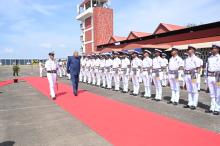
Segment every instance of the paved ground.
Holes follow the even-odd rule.
[[[110,144],[97,134],[79,121],[55,105],[49,100],[41,94],[24,82],[20,82],[19,84],[14,84],[0,88],[0,146],[2,146],[1,142],[6,142],[12,145],[32,146],[33,145],[57,145],[61,146],[65,145],[90,146],[108,146]],[[113,99],[138,107],[173,118],[207,129],[220,133],[220,116],[213,116],[213,115],[204,113],[205,109],[209,108],[209,95],[203,91],[200,92],[199,107],[195,112],[181,107],[187,102],[186,90],[181,92],[181,103],[177,106],[169,105],[165,103],[170,99],[170,91],[168,87],[163,89],[164,100],[160,103],[150,100],[146,100],[139,97],[134,97],[127,94],[122,94],[122,93],[104,89],[85,84],[80,84],[80,88]],[[21,76],[38,76],[38,71],[37,67],[28,66],[30,67],[22,67],[21,72]],[[7,67],[0,67],[0,81],[12,78],[11,73],[11,68]],[[70,85],[70,81],[65,78],[63,78],[58,81]],[[140,90],[143,91],[143,86]],[[203,88],[205,89],[204,83]]]

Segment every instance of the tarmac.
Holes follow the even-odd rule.
[[[79,120],[63,110],[49,99],[25,82],[22,81],[17,84],[11,84],[6,86],[0,87],[0,146],[110,146],[111,144],[101,136],[85,125]],[[181,91],[181,97],[180,104],[176,106],[167,104],[167,102],[170,98],[170,91],[169,87],[163,88],[163,100],[160,102],[156,102],[152,100],[148,100],[141,98],[141,96],[136,97],[121,93],[82,83],[81,82],[79,88],[124,103],[163,115],[187,123],[195,125],[195,126],[219,133],[220,133],[220,116],[215,116],[211,114],[206,114],[204,111],[209,108],[210,101],[209,94],[204,91],[206,88],[204,82],[202,82],[202,90],[199,97],[199,107],[194,111],[182,108],[187,102],[187,92],[184,90]],[[20,77],[33,76],[39,76],[39,71],[37,66],[22,66],[21,68]],[[0,66],[0,81],[11,79],[13,79],[12,72],[12,67],[6,66]],[[71,82],[65,77],[63,78],[58,78],[59,82],[71,85]],[[143,92],[143,86],[141,86],[141,92]],[[152,93],[155,93],[154,87],[153,89]],[[172,126],[171,124],[166,126]]]

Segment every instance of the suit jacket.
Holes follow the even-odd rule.
[[[67,73],[70,73],[71,76],[75,75],[79,75],[80,73],[80,57],[77,58],[73,56],[69,56],[68,58],[67,67]]]

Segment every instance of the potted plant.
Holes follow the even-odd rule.
[[[20,67],[18,65],[14,65],[13,68],[13,75],[14,77],[18,76],[19,70],[20,72]],[[18,83],[18,79],[16,77],[14,80],[14,83]]]

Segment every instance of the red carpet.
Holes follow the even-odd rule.
[[[81,90],[78,97],[73,97],[71,87],[64,84],[59,84],[58,99],[54,102],[58,105],[87,125],[96,132],[103,137],[108,141],[115,146],[220,146],[220,134],[215,133],[204,129],[169,118],[162,116],[158,114],[146,111],[142,109],[124,104],[117,101],[106,98],[107,97],[100,96]],[[45,95],[49,97],[48,88],[48,83],[46,79],[38,78],[25,78],[32,86],[36,88]]]
[[[6,81],[0,81],[0,87],[8,85],[13,83],[13,81],[12,80],[8,80]]]

